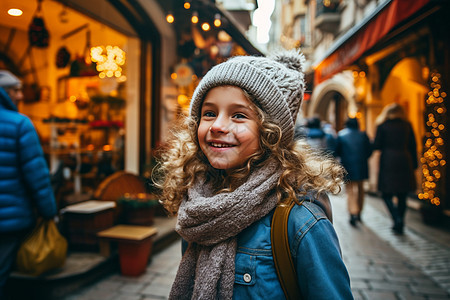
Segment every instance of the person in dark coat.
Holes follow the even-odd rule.
[[[340,158],[341,163],[347,172],[346,179],[346,189],[348,201],[348,211],[350,215],[350,224],[356,227],[357,221],[361,221],[361,214],[364,203],[364,196],[363,181],[368,178],[368,159],[372,152],[370,140],[365,132],[359,130],[358,120],[355,118],[349,118],[345,124],[346,128],[342,129],[338,133],[336,148],[336,156]]]
[[[385,107],[380,115],[374,143],[374,149],[381,151],[379,167],[378,188],[392,217],[394,225],[392,229],[398,234],[403,234],[404,218],[406,210],[406,199],[408,193],[415,190],[416,186],[414,171],[418,167],[417,157],[416,142],[413,130],[411,125],[406,119],[404,109],[396,102]],[[397,197],[397,204],[393,204],[393,196]]]
[[[34,210],[36,209],[39,215],[47,219],[51,219],[57,214],[57,210],[53,192],[50,181],[49,171],[43,153],[37,133],[29,118],[19,113],[16,106],[17,102],[23,98],[20,79],[8,71],[0,70],[0,299],[8,299],[6,295],[5,286],[13,265],[18,248],[23,238],[35,225],[36,217]]]

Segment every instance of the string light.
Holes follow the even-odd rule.
[[[195,11],[194,11],[191,18],[191,22],[194,24],[197,24],[199,20],[198,15],[199,14]]]
[[[184,4],[184,8],[187,10],[191,8],[191,4],[190,1],[185,1]]]
[[[166,17],[166,21],[169,23],[173,23],[175,19],[172,13],[169,12]]]
[[[125,52],[117,46],[109,46],[102,46],[92,47],[90,50],[90,59],[97,64],[96,68],[99,73],[99,78],[112,77],[116,77],[118,78],[122,76],[122,70],[121,66],[125,64]]]
[[[427,111],[434,111],[438,114],[428,113],[426,123],[427,131],[425,135],[427,139],[424,144],[424,151],[420,161],[422,164],[422,172],[423,176],[422,185],[422,192],[418,194],[418,198],[428,202],[435,206],[439,206],[441,202],[439,195],[444,183],[439,180],[443,177],[444,168],[446,161],[443,152],[443,147],[445,143],[444,139],[442,138],[445,127],[445,115],[446,109],[443,103],[447,93],[441,91],[440,74],[436,72],[431,74],[430,92],[426,101],[427,107],[426,106]]]
[[[215,14],[214,25],[216,27],[220,27],[222,23],[221,21],[220,14]]]
[[[210,29],[210,25],[206,22],[201,25],[201,26],[204,31],[209,31]]]

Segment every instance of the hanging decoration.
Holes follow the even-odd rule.
[[[444,151],[445,143],[444,138],[445,124],[447,124],[446,115],[446,107],[444,102],[447,95],[441,88],[441,74],[434,71],[431,75],[430,91],[427,98],[425,112],[426,128],[424,150],[421,158],[423,178],[422,183],[422,192],[418,194],[419,199],[423,200],[432,205],[438,207],[441,203],[441,199],[442,195],[445,191],[445,181],[446,159],[444,155]]]
[[[56,55],[56,64],[57,68],[64,68],[68,65],[71,56],[69,51],[68,51],[66,47],[62,46],[64,47],[60,47]]]
[[[41,10],[41,6],[42,0],[38,0],[38,4],[37,9],[34,15],[31,23],[29,26],[28,34],[29,40],[30,45],[35,47],[42,48],[46,48],[49,46],[49,42],[50,36],[45,24],[42,14]]]

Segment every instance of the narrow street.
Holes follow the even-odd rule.
[[[450,231],[442,228],[432,227],[423,224],[418,211],[411,208],[407,213],[406,228],[403,236],[397,236],[391,230],[391,222],[386,213],[384,205],[381,199],[366,195],[366,204],[362,217],[363,223],[357,228],[352,228],[348,222],[345,193],[343,191],[340,195],[331,197],[333,208],[334,224],[340,240],[344,258],[350,274],[353,292],[355,299],[373,300],[381,300],[450,299]],[[181,257],[179,240],[161,252],[153,256],[145,274],[137,278],[125,277],[116,273],[65,298],[65,300],[95,300],[99,299],[110,300],[147,300],[166,299]]]
[[[403,236],[395,235],[391,229],[392,225],[382,200],[374,197],[366,196],[366,205],[362,216],[363,224],[356,229],[350,226],[347,219],[346,204],[345,198],[342,193],[340,197],[332,197],[335,225],[340,240],[345,262],[348,268],[351,278],[352,288],[355,299],[373,300],[384,299],[450,299],[450,232],[439,228],[430,227],[423,224],[419,211],[411,209],[407,212],[405,232]]]

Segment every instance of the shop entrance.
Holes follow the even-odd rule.
[[[0,68],[9,70],[18,76],[23,82],[25,98],[18,106],[19,111],[31,119],[37,130],[52,174],[56,178],[55,182],[65,182],[54,188],[59,208],[81,201],[90,199],[98,184],[109,175],[125,168],[126,121],[131,114],[137,120],[139,104],[135,104],[134,112],[130,112],[130,103],[139,103],[139,94],[130,90],[130,78],[135,82],[140,82],[136,77],[139,71],[129,66],[139,66],[139,50],[132,49],[134,55],[129,55],[130,48],[136,45],[137,34],[116,9],[107,1],[96,1],[90,13],[80,4],[79,11],[59,2],[49,1],[24,0],[17,3],[2,1],[0,8]],[[23,13],[19,16],[7,15],[9,8],[19,8]]]

